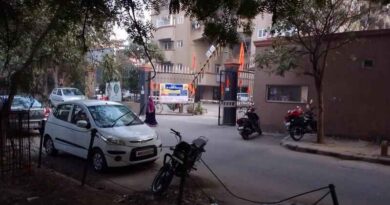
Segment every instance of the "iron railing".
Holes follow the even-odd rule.
[[[8,119],[0,119],[0,134],[1,132],[0,141],[0,178],[4,179],[8,176],[18,176],[24,174],[29,173],[31,169],[31,144],[30,121],[30,116],[28,111],[12,111],[10,114]]]

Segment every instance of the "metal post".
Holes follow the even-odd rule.
[[[180,205],[182,204],[182,201],[184,189],[185,181],[187,173],[187,165],[188,153],[185,153],[183,161],[183,168],[184,166],[183,172],[181,178],[180,184],[179,193],[177,204]]]
[[[218,114],[218,123],[219,127],[221,125],[220,120],[221,116],[220,107],[221,109],[222,94],[222,70],[220,70],[219,75],[220,80],[219,81],[220,84],[219,89],[220,94],[219,99]]]
[[[43,137],[46,122],[47,121],[43,120],[41,122],[41,127],[39,131],[40,133],[40,138],[39,153],[38,164],[38,168],[42,167],[41,166],[42,152],[43,143],[43,139],[44,135]]]
[[[333,203],[333,205],[339,205],[336,192],[335,190],[335,186],[333,184],[329,184],[329,187]]]
[[[145,68],[142,68],[140,72],[139,85],[138,85],[141,91],[140,96],[140,115],[144,115],[146,111],[145,107],[146,108],[150,94],[150,75],[151,75],[150,71]]]
[[[91,158],[92,147],[93,145],[95,136],[96,136],[97,131],[96,129],[92,129],[91,132],[91,137],[89,147],[88,149],[87,160],[85,163],[84,169],[83,172],[82,181],[81,185],[84,186],[87,173],[89,162],[90,164]]]

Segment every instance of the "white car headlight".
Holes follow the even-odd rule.
[[[100,134],[98,136],[104,141],[109,144],[120,145],[126,145],[125,141],[122,140],[116,137],[110,136],[104,136]]]
[[[113,137],[108,137],[107,139],[107,143],[108,142],[112,144],[121,145],[125,145],[126,144],[123,140]]]

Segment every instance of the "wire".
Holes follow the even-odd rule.
[[[325,194],[312,205],[316,205],[323,199],[328,195],[330,194],[330,191]]]
[[[204,191],[202,187],[199,185],[197,181],[191,178],[190,178],[194,183],[201,191],[203,195],[205,195],[208,199],[210,203],[214,203],[216,202],[215,199],[214,199]]]
[[[238,199],[256,204],[278,204],[289,200],[300,196],[315,192],[322,190],[329,189],[329,186],[327,186],[316,189],[289,197],[281,200],[279,201],[274,202],[258,201],[245,198],[237,195],[232,192],[222,181],[214,172],[204,161],[203,159],[200,159],[201,161],[212,174],[219,182],[225,189],[229,194]],[[327,194],[321,198],[321,200],[327,195]]]

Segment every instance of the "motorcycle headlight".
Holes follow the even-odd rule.
[[[99,137],[104,141],[109,144],[120,145],[125,145],[125,142],[122,140],[116,137],[110,136],[104,136],[100,134],[99,133]]]

